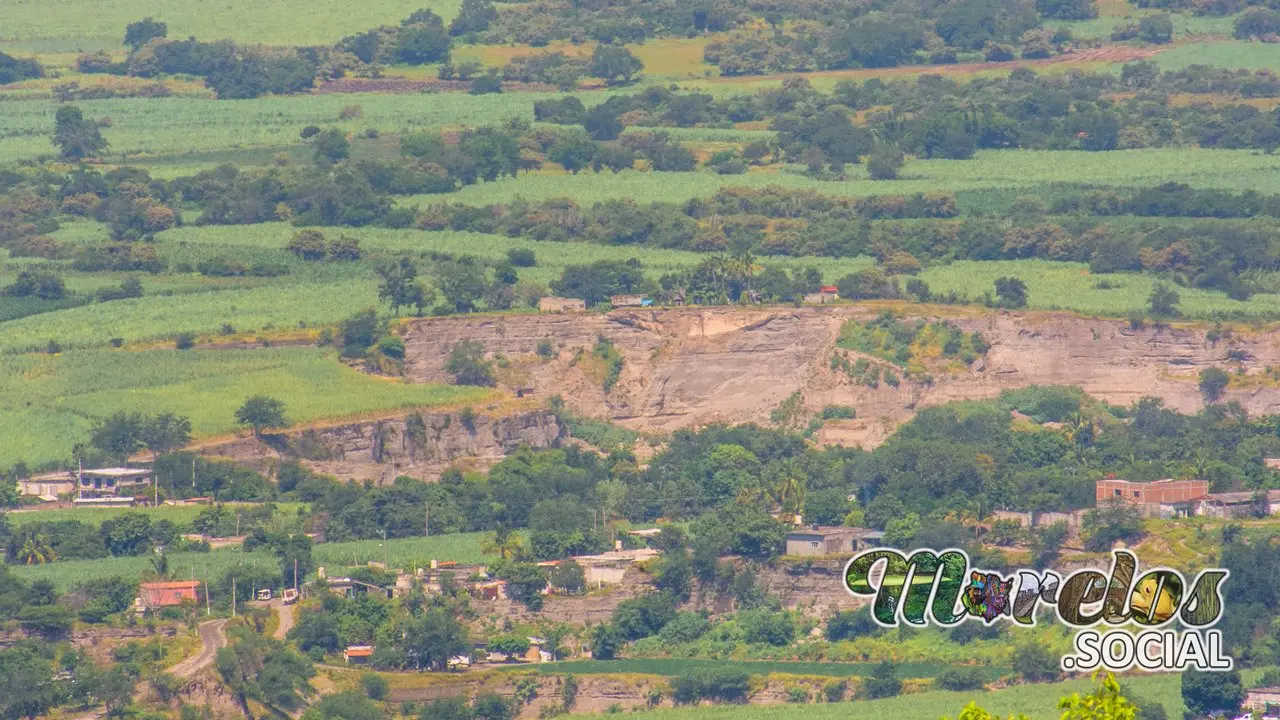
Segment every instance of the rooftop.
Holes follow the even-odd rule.
[[[151,471],[146,469],[140,469],[119,467],[121,468],[103,468],[87,470],[82,470],[80,474],[92,477],[123,478],[132,477],[143,477],[150,475]]]
[[[192,580],[190,581],[177,581],[159,582],[141,583],[139,588],[150,590],[181,589],[190,589],[199,587],[200,582]]]

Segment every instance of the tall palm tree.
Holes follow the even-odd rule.
[[[51,547],[48,536],[34,531],[27,531],[23,544],[18,553],[18,560],[27,565],[41,565],[55,561],[57,557],[56,553]]]
[[[1072,443],[1075,449],[1075,453],[1078,461],[1082,460],[1084,448],[1093,442],[1095,430],[1092,418],[1078,412],[1068,418],[1066,425],[1066,434],[1068,441]]]
[[[523,556],[525,552],[525,548],[523,540],[520,536],[512,533],[500,525],[496,531],[486,536],[482,544],[481,552],[491,555],[496,555],[504,559],[515,560]]]

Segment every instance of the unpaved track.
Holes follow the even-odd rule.
[[[184,679],[189,679],[199,672],[213,664],[218,649],[226,647],[227,641],[225,630],[228,619],[220,619],[204,622],[199,625],[198,630],[202,643],[202,649],[198,654],[185,660],[170,668],[168,672],[177,677]]]

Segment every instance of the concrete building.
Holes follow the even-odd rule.
[[[862,528],[814,525],[809,527],[794,530],[786,534],[786,554],[796,556],[816,556],[850,554],[866,549],[878,546],[883,536],[883,532]]]
[[[806,304],[829,304],[834,303],[840,298],[836,292],[828,292],[824,290],[814,293],[805,294],[802,301]]]
[[[66,470],[36,475],[17,481],[19,495],[30,497],[37,497],[47,502],[57,501],[60,497],[74,494],[78,488],[74,474]]]
[[[1149,517],[1189,517],[1194,514],[1197,502],[1208,495],[1208,480],[1177,480],[1167,479],[1145,483],[1114,479],[1105,479],[1096,482],[1096,502],[1100,505],[1110,502],[1122,501],[1137,505],[1143,515]]]
[[[651,548],[641,548],[633,550],[615,550],[595,555],[571,557],[583,568],[585,581],[588,587],[600,587],[607,584],[620,584],[627,571],[632,565],[656,558],[661,553]]]
[[[103,468],[79,471],[79,486],[78,491],[81,498],[121,497],[134,495],[150,486],[151,470],[122,467],[115,468]]]
[[[1255,711],[1260,711],[1264,717],[1280,717],[1280,687],[1262,687],[1249,690],[1242,705],[1242,710]]]
[[[142,583],[139,587],[138,605],[141,610],[153,610],[165,607],[173,607],[180,606],[184,601],[197,602],[200,582],[193,581],[181,581]]]
[[[1197,502],[1195,515],[1219,518],[1242,518],[1257,516],[1260,510],[1270,516],[1280,515],[1280,490],[1218,493],[1211,493]],[[1258,508],[1260,500],[1264,507]]]
[[[544,297],[539,299],[539,311],[551,313],[576,312],[584,312],[586,309],[585,301],[581,299],[560,297],[550,296],[552,297]]]

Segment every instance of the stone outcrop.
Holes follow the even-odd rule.
[[[518,386],[540,397],[559,393],[574,411],[642,430],[667,430],[716,422],[765,422],[779,403],[798,390],[811,413],[829,404],[854,406],[858,419],[827,423],[818,441],[874,446],[922,407],[960,400],[991,398],[1004,389],[1040,385],[1077,385],[1102,400],[1123,405],[1150,394],[1181,412],[1195,412],[1204,404],[1196,383],[1199,370],[1213,366],[1247,373],[1229,387],[1223,399],[1239,401],[1250,413],[1280,413],[1280,383],[1266,373],[1267,366],[1280,366],[1280,332],[1240,328],[1214,340],[1209,326],[1191,324],[1131,326],[1129,322],[1050,312],[1020,312],[905,304],[893,308],[910,319],[948,319],[967,332],[980,331],[991,346],[987,356],[967,367],[934,374],[933,382],[865,387],[829,366],[841,325],[849,319],[868,320],[890,306],[872,303],[817,307],[741,307],[623,310],[600,314],[443,317],[413,321],[406,334],[406,372],[411,379],[424,382],[448,378],[443,369],[449,350],[462,339],[479,341],[491,355],[502,355]],[[607,394],[593,368],[590,353],[601,337],[609,340],[625,360],[620,378]]]
[[[432,480],[454,463],[483,466],[496,462],[522,446],[540,449],[558,446],[564,431],[554,414],[545,409],[497,416],[477,414],[467,418],[461,413],[413,413],[400,417],[302,429],[261,439],[245,438],[204,448],[204,454],[233,458],[239,462],[266,470],[282,459],[298,459],[313,469],[343,479],[390,481],[402,475]]]

